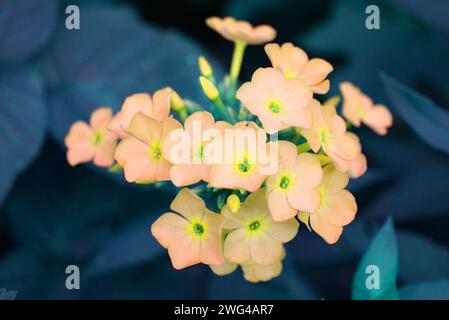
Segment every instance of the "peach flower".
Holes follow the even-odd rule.
[[[258,117],[267,131],[271,133],[293,126],[303,128],[309,128],[312,122],[311,111],[307,108],[313,97],[313,93],[303,80],[292,78],[286,79],[281,71],[273,68],[259,68],[254,72],[251,82],[244,83],[237,91],[236,96],[250,112]]]
[[[261,189],[249,195],[237,213],[232,213],[226,206],[222,208],[221,214],[225,217],[223,228],[230,231],[224,242],[224,256],[231,262],[242,264],[254,262],[263,265],[271,265],[281,260],[283,255],[283,244],[293,239],[296,235],[299,227],[298,222],[294,219],[287,220],[282,222],[277,222],[273,220],[270,214],[265,197],[266,189]]]
[[[260,188],[267,175],[265,174],[263,169],[265,165],[264,161],[267,150],[266,133],[253,122],[242,121],[233,126],[220,122],[217,127],[222,128],[222,133],[216,136],[210,144],[208,144],[205,150],[205,161],[211,164],[211,169],[209,183],[212,187],[230,189],[244,189],[248,191],[253,192]],[[215,153],[220,154],[219,156],[215,155],[211,156]]]
[[[286,141],[279,141],[278,144],[280,162],[277,173],[269,177],[266,181],[268,206],[272,216],[275,221],[284,221],[292,218],[297,214],[298,210],[307,211],[315,211],[319,207],[321,198],[318,188],[321,182],[323,175],[323,171],[321,167],[320,162],[314,155],[307,153],[297,154],[297,147],[293,143]]]
[[[102,107],[95,110],[91,115],[89,124],[82,121],[75,122],[71,127],[65,139],[65,144],[68,149],[67,154],[67,160],[70,165],[74,166],[80,163],[85,163],[93,160],[94,164],[100,167],[108,167],[112,165],[114,161],[114,152],[116,145],[116,135],[106,129],[112,118],[112,109],[107,107]]]
[[[178,187],[193,184],[202,180],[209,181],[210,171],[210,165],[204,163],[203,158],[204,150],[207,145],[213,138],[215,126],[215,120],[209,112],[203,111],[191,114],[185,121],[184,125],[185,129],[183,132],[182,140],[167,139],[164,144],[163,148],[168,160],[174,164],[170,171],[170,176],[173,183]]]
[[[261,25],[254,27],[249,23],[245,21],[240,21],[230,17],[221,18],[217,17],[211,17],[206,20],[207,25],[226,39],[230,41],[241,42],[252,45],[259,45],[273,40],[276,36],[276,31],[271,26],[265,25]]]
[[[319,235],[329,244],[333,244],[337,242],[343,230],[343,226],[346,226],[354,220],[357,210],[357,205],[354,196],[348,191],[343,189],[347,186],[349,179],[348,175],[337,170],[331,165],[324,168],[324,177],[319,189],[321,194],[321,203],[319,209],[313,212],[300,212],[297,217],[310,228],[314,230]]]
[[[170,108],[170,104],[172,89],[167,87],[159,90],[154,93],[153,97],[146,93],[140,93],[134,94],[126,98],[122,106],[121,111],[118,112],[110,123],[108,128],[117,134],[120,138],[124,138],[128,136],[126,130],[130,123],[134,115],[140,112],[158,121],[162,121],[169,116]]]
[[[393,118],[391,113],[386,106],[378,104],[374,105],[372,100],[366,95],[362,93],[360,89],[348,82],[344,82],[340,84],[340,90],[343,96],[343,115],[357,127],[360,127],[361,123],[363,123],[380,135],[385,135],[393,123]]]
[[[167,248],[172,264],[175,269],[180,269],[200,263],[212,265],[221,265],[224,261],[222,253],[221,237],[223,221],[223,217],[207,209],[203,200],[188,189],[184,188],[177,194],[170,207],[172,210],[180,213],[180,215],[170,212],[164,214],[160,217],[152,224],[151,229],[152,234],[164,248]]]
[[[133,117],[127,130],[131,135],[121,141],[117,147],[115,154],[115,158],[120,165],[124,168],[125,177],[128,182],[149,182],[170,180],[170,172],[171,164],[166,158],[162,148],[164,140],[168,137],[173,130],[182,129],[182,125],[178,121],[171,117],[166,118],[163,122],[159,122],[139,112]]]
[[[309,59],[306,53],[301,49],[295,46],[291,43],[285,43],[281,46],[274,43],[265,45],[265,51],[269,58],[273,67],[282,71],[286,78],[299,78],[306,82],[313,92],[319,94],[324,94],[328,92],[330,87],[330,82],[326,78],[333,69],[332,65],[324,59],[317,58]]]
[[[326,154],[331,158],[338,170],[345,172],[349,170],[351,166],[351,161],[355,160],[359,155],[361,151],[360,144],[353,140],[346,130],[346,123],[336,112],[335,107],[327,105],[322,108],[317,100],[313,100],[310,106],[313,116],[313,123],[311,129],[305,129],[301,130],[301,134],[305,137],[312,150],[317,153],[321,147]]]

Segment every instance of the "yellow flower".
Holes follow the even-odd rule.
[[[247,44],[256,45],[262,44],[273,40],[276,36],[276,31],[271,26],[265,25],[261,25],[254,27],[249,23],[245,21],[239,21],[231,17],[220,18],[218,17],[211,17],[206,20],[206,24],[226,39],[231,41],[242,42]]]
[[[330,82],[326,78],[333,69],[332,65],[324,59],[317,58],[309,59],[306,53],[301,49],[295,46],[291,43],[285,43],[281,46],[274,43],[270,43],[265,46],[265,50],[274,68],[281,70],[286,78],[299,78],[306,82],[313,92],[319,94],[324,94],[328,92],[330,87]]]
[[[281,71],[273,68],[259,68],[254,73],[250,82],[244,83],[237,91],[236,96],[250,112],[258,117],[266,130],[270,133],[290,127],[310,128],[312,120],[311,110],[307,108],[312,100],[313,96],[312,92],[304,81],[299,79],[286,79],[283,75]]]
[[[324,168],[324,178],[319,188],[321,195],[321,203],[319,208],[314,212],[300,212],[297,217],[310,228],[323,238],[327,243],[332,244],[336,243],[342,233],[344,226],[350,223],[354,220],[357,210],[357,205],[354,196],[348,191],[344,189],[348,185],[349,178],[347,174],[340,172],[330,165]]]
[[[265,197],[266,189],[261,189],[249,195],[245,202],[241,206],[238,212],[232,213],[226,205],[221,212],[225,219],[223,229],[231,230],[224,240],[224,256],[231,262],[242,264],[251,263],[253,262],[262,265],[270,265],[280,261],[283,255],[283,244],[293,239],[297,235],[299,225],[295,218],[281,222],[277,222],[273,220],[270,214]]]
[[[342,117],[337,114],[335,108],[329,105],[322,107],[317,100],[313,100],[310,106],[312,113],[312,125],[311,129],[302,129],[301,133],[306,139],[312,149],[316,154],[322,148],[326,155],[330,157],[338,170],[345,172],[349,170],[351,166],[351,161],[356,160],[361,151],[360,143],[354,140],[349,134],[346,129],[346,124]]]
[[[340,90],[343,96],[343,115],[355,126],[359,128],[362,122],[380,135],[385,135],[393,123],[393,118],[391,113],[386,106],[378,104],[375,105],[371,99],[366,95],[362,93],[360,89],[348,82],[344,82],[340,84]]]
[[[319,160],[313,155],[309,153],[305,153],[297,154],[297,147],[293,143],[286,141],[279,141],[278,144],[280,163],[276,174],[269,177],[266,181],[268,206],[272,216],[275,221],[283,221],[293,218],[299,210],[315,211],[319,206],[321,197],[318,188],[323,176],[323,172]]]
[[[151,231],[153,235],[163,247],[167,249],[173,265],[175,269],[181,269],[201,262],[210,265],[220,265],[224,262],[222,254],[221,236],[223,220],[221,216],[208,210],[205,205],[204,201],[187,188],[183,188],[178,194],[173,201],[170,207],[172,210],[180,213],[180,215],[171,212],[166,213],[156,220],[151,227]]]

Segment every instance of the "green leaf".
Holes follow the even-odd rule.
[[[449,112],[445,110],[426,97],[416,92],[385,74],[382,74],[381,77],[390,99],[398,112],[406,123],[425,141],[431,146],[438,150],[442,151],[449,154]]]
[[[27,67],[21,67],[12,69],[3,69],[0,72],[0,144],[2,150],[0,154],[0,206],[13,184],[16,178],[29,164],[35,158],[39,151],[43,142],[46,124],[46,114],[43,88],[41,79],[37,73]]]
[[[419,283],[414,284],[405,286],[399,289],[401,299],[408,300],[449,300],[449,278]]]
[[[396,286],[396,282],[398,270],[398,252],[394,228],[392,219],[388,218],[386,222],[378,232],[372,241],[369,247],[358,266],[353,279],[352,294],[352,299],[357,300],[382,300],[399,299]],[[378,276],[379,286],[371,287],[373,277],[376,278]]]

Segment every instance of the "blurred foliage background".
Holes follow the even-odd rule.
[[[193,299],[197,298],[268,299],[449,299],[449,81],[449,0],[412,0],[368,1],[236,0],[130,1],[1,0],[0,5],[0,289],[17,290],[17,299]],[[269,23],[278,30],[277,42],[292,42],[306,50],[311,57],[322,57],[334,64],[335,70],[331,75],[332,94],[337,93],[339,81],[347,80],[355,83],[376,101],[388,105],[395,115],[395,124],[388,136],[380,137],[362,128],[358,130],[369,165],[368,174],[350,184],[360,207],[356,221],[346,228],[339,242],[331,247],[315,234],[302,227],[299,236],[288,245],[283,275],[267,283],[253,284],[245,282],[239,271],[227,277],[217,277],[204,265],[176,272],[171,266],[167,254],[149,234],[150,223],[167,210],[174,195],[173,189],[125,184],[121,176],[108,174],[89,165],[70,168],[66,162],[63,138],[71,123],[79,119],[86,119],[96,106],[108,105],[118,110],[125,97],[136,92],[151,92],[168,84],[184,96],[201,101],[196,60],[200,54],[205,55],[220,75],[228,69],[233,46],[206,27],[204,19],[213,15],[230,15],[255,23]],[[241,78],[246,81],[257,67],[269,65],[262,46],[248,48]],[[377,264],[381,270],[381,289],[373,292],[365,288],[365,266]],[[81,272],[81,290],[65,289],[65,267],[72,264],[79,265]],[[65,29],[65,6],[78,4],[81,12],[81,30]],[[367,30],[365,9],[371,3],[380,7],[381,30]]]

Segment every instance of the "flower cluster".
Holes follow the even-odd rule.
[[[322,103],[317,98],[330,90],[329,74],[334,70],[330,63],[320,58],[309,58],[305,52],[291,43],[282,44],[270,43],[265,45],[265,51],[272,66],[257,68],[250,81],[239,85],[239,74],[246,46],[266,43],[275,39],[276,31],[267,25],[254,27],[247,22],[233,19],[213,17],[206,20],[207,25],[227,39],[234,42],[234,51],[229,74],[221,81],[217,80],[212,68],[204,57],[199,58],[199,85],[209,101],[207,108],[182,97],[170,87],[163,88],[151,95],[147,93],[134,94],[125,99],[120,111],[113,115],[111,108],[103,107],[94,111],[89,123],[79,121],[73,124],[66,137],[67,159],[70,165],[92,161],[97,166],[108,167],[115,172],[123,170],[125,179],[131,183],[154,184],[169,181],[181,189],[170,206],[171,210],[157,219],[151,227],[151,233],[168,252],[174,268],[180,269],[200,263],[208,264],[216,275],[226,275],[241,267],[246,280],[253,282],[268,281],[282,272],[282,261],[286,253],[284,245],[296,236],[301,223],[331,245],[337,242],[345,226],[354,220],[357,210],[356,199],[346,188],[350,179],[362,176],[368,168],[357,134],[347,131],[352,126],[366,125],[381,135],[385,135],[393,120],[390,111],[383,105],[374,105],[372,100],[349,82],[340,83],[340,90],[343,96],[342,117],[336,112],[341,98],[335,96]]]

